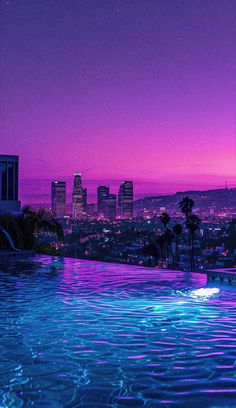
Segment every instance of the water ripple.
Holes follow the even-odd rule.
[[[205,275],[156,270],[120,265],[39,256],[34,259],[18,261],[2,269],[0,273],[0,408],[36,407],[101,408],[143,407],[147,408],[166,407],[195,407],[218,408],[235,407],[236,393],[236,292],[231,288],[220,288],[220,293],[210,298],[198,298],[191,296],[191,290],[206,286]]]

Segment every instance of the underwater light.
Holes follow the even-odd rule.
[[[191,296],[194,297],[211,297],[211,296],[219,293],[220,291],[220,289],[218,288],[202,288],[192,291],[191,292]]]

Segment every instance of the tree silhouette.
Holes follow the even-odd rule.
[[[167,212],[163,212],[159,217],[160,222],[163,224],[165,231],[167,227],[167,226],[171,219],[168,213]]]
[[[23,249],[31,249],[35,247],[35,239],[38,234],[44,232],[49,232],[57,235],[60,240],[64,238],[63,233],[63,229],[61,225],[53,216],[49,211],[42,209],[35,211],[29,206],[25,206],[22,210],[22,214],[18,216],[8,214],[4,214],[0,216],[0,225],[10,234],[14,241],[17,247]]]
[[[160,252],[160,257],[161,259],[162,269],[164,266],[165,250],[166,240],[164,236],[164,234],[163,234],[159,236],[158,236],[156,240],[156,243],[158,247]]]
[[[179,250],[179,240],[182,233],[183,232],[183,228],[181,224],[175,224],[173,228],[173,232],[176,237],[176,252],[177,266],[178,270],[180,267]]]
[[[190,214],[186,221],[186,226],[189,232],[190,237],[191,253],[191,270],[194,271],[195,269],[194,249],[195,234],[199,229],[201,222],[200,218],[195,214]]]
[[[188,197],[184,197],[179,203],[179,207],[181,211],[185,216],[185,224],[187,224],[188,220],[188,219],[192,214],[193,208],[195,205],[194,200]],[[191,235],[189,230],[188,240],[189,250],[189,254],[190,268],[192,271],[193,267],[192,255],[191,240]]]
[[[188,197],[184,197],[179,203],[179,207],[182,213],[186,215],[185,216],[187,219],[192,213],[193,208],[195,205],[195,204],[194,200]]]
[[[160,257],[160,253],[157,247],[154,243],[152,243],[144,246],[141,250],[142,253],[149,258],[149,266],[151,266],[151,257],[152,257],[156,260]]]

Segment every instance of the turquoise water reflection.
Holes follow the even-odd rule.
[[[34,260],[18,262],[3,270],[0,275],[0,363],[0,407],[97,407],[197,407],[235,407],[236,387],[236,292],[232,289],[222,288],[210,297],[191,297],[192,291],[206,286],[206,279],[204,275],[152,270],[143,268],[66,259],[45,257],[38,257]]]

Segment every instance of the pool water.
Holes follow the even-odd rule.
[[[221,291],[193,292],[207,285],[205,275],[157,270],[138,267],[50,257],[38,256],[32,259],[17,261],[0,270],[0,408],[37,407],[115,408],[122,407],[209,407],[216,408],[236,407],[236,290],[229,287],[218,287]]]

